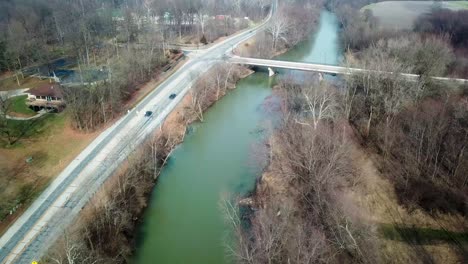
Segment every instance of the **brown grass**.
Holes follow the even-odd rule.
[[[352,149],[352,155],[360,174],[359,181],[352,189],[347,191],[347,195],[359,205],[367,215],[367,221],[372,222],[379,226],[385,225],[389,226],[402,225],[406,227],[444,229],[448,231],[457,232],[463,232],[466,225],[465,221],[462,217],[454,215],[440,215],[431,216],[421,210],[417,210],[410,212],[405,208],[399,205],[397,197],[392,183],[378,171],[376,164],[380,158],[366,152],[362,147],[355,144]],[[414,261],[415,246],[402,241],[392,240],[380,237],[379,241],[381,245],[382,254],[393,263],[410,263]],[[454,245],[442,242],[438,242],[431,245],[416,245],[420,250],[424,251],[437,263],[458,263],[459,257],[454,249]]]

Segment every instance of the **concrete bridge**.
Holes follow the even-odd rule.
[[[377,72],[379,71],[365,69],[351,68],[339,66],[320,64],[297,62],[284,61],[264,59],[251,58],[236,56],[231,56],[228,58],[228,62],[233,63],[247,65],[268,67],[269,68],[277,68],[294,70],[309,71],[327,74],[335,74],[339,75],[356,73],[369,72]],[[468,79],[451,78],[443,77],[431,77],[435,80],[444,81],[450,81],[459,83],[464,84],[468,84]],[[400,74],[409,79],[416,79],[420,77],[420,75],[407,73],[402,73]]]

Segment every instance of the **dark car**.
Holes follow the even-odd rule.
[[[174,99],[176,96],[176,94],[174,93],[170,95],[169,98],[170,99]]]
[[[146,117],[148,117],[152,115],[154,113],[151,111],[146,111],[145,116]]]

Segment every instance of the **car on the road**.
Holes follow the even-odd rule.
[[[149,117],[154,113],[151,111],[146,111],[145,113],[145,117]]]
[[[173,92],[171,95],[170,93],[169,99],[174,99],[176,96],[175,92],[174,94]]]

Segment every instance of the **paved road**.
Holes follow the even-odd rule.
[[[235,46],[253,36],[258,31],[264,29],[271,17],[264,23],[252,30],[248,30],[231,37],[190,58],[183,66],[165,81],[132,110],[94,140],[51,184],[7,231],[0,239],[0,263],[31,263],[32,260],[40,258],[57,236],[61,235],[65,227],[70,224],[90,198],[119,165],[135,148],[139,144],[157,128],[188,91],[197,77],[222,59],[226,53],[231,51]],[[173,101],[168,98],[171,93],[176,93],[177,97]],[[144,116],[145,111],[153,111],[153,117]]]
[[[340,66],[329,65],[309,63],[295,62],[274,60],[251,58],[242,57],[238,56],[230,56],[228,61],[232,63],[248,65],[269,67],[274,68],[279,68],[296,70],[309,71],[331,74],[349,74],[359,72],[369,72],[371,71],[376,72],[375,70],[359,69],[355,68],[351,68]],[[433,79],[441,81],[451,81],[464,84],[468,84],[468,79],[451,78],[443,77],[432,77]],[[421,77],[416,74],[402,73],[402,75],[410,79],[415,79]]]

